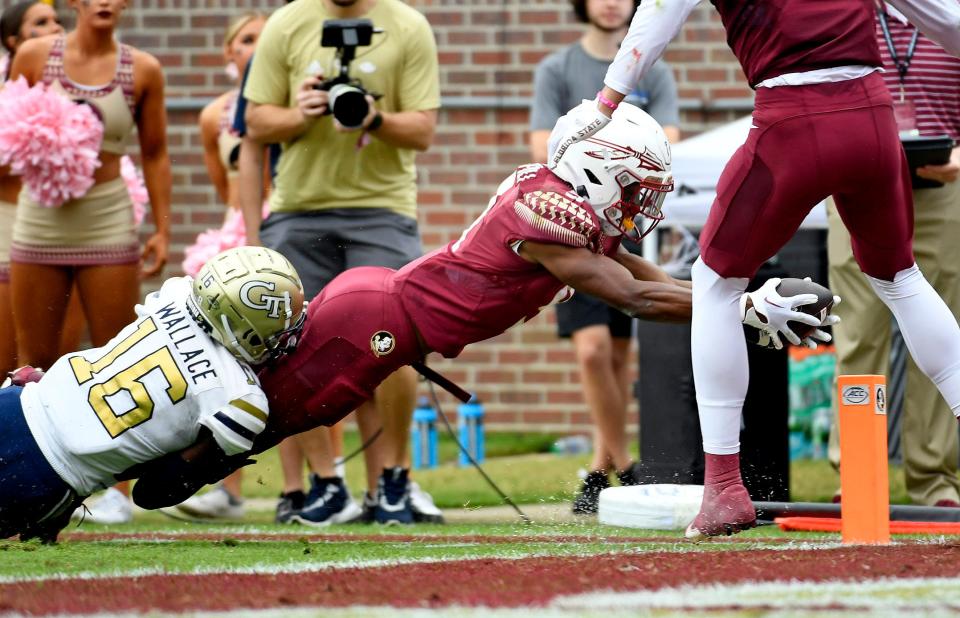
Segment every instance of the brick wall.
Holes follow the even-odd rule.
[[[564,0],[413,0],[409,3],[424,12],[434,27],[439,47],[444,104],[434,147],[419,157],[420,221],[425,247],[430,250],[457,236],[485,205],[489,193],[514,166],[527,162],[525,101],[531,94],[533,68],[543,56],[579,37],[580,29]],[[277,0],[137,0],[127,14],[123,39],[160,57],[167,75],[170,104],[170,147],[174,170],[174,264],[179,263],[181,249],[197,232],[218,222],[223,214],[204,173],[196,121],[199,104],[228,88],[218,47],[228,16],[249,8],[269,9],[280,5]],[[473,345],[455,362],[435,360],[434,366],[468,388],[476,390],[486,404],[490,426],[558,430],[584,429],[588,423],[571,347],[555,338],[553,311],[547,311],[532,322],[488,342]],[[736,62],[728,50],[716,14],[708,4],[696,9],[679,37],[666,52],[677,77],[684,110],[682,128],[688,135],[743,114],[742,107],[751,96]],[[729,106],[742,108],[739,112],[724,111]]]

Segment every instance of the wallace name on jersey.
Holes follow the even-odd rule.
[[[194,323],[193,318],[186,313],[185,306],[181,303],[170,302],[166,305],[155,310],[155,314],[160,321],[163,328],[171,340],[174,348],[188,372],[194,385],[198,385],[203,380],[217,380],[218,376],[213,361],[205,353],[205,349],[198,337],[204,337],[203,333],[198,333],[197,329],[191,327]]]

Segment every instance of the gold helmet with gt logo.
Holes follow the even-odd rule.
[[[306,315],[306,304],[301,280],[292,264],[278,252],[262,247],[245,246],[227,250],[210,259],[199,272],[194,280],[192,294],[187,304],[192,315],[213,338],[225,346],[236,356],[252,364],[262,364],[292,351],[296,346]]]

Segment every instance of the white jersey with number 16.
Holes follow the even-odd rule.
[[[52,366],[40,382],[26,386],[21,397],[25,418],[43,454],[60,476],[82,496],[115,483],[115,475],[135,465],[184,448],[194,443],[202,426],[208,427],[222,449],[230,455],[250,450],[254,438],[263,430],[267,419],[267,400],[252,369],[210,338],[187,312],[186,301],[191,292],[191,278],[172,278],[136,308],[138,318],[103,347],[65,355]]]

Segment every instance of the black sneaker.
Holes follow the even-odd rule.
[[[356,519],[361,515],[361,509],[352,498],[344,482],[340,477],[323,478],[311,473],[311,487],[302,509],[293,517],[294,521],[311,526],[327,526],[333,524],[347,523]]]
[[[361,515],[351,523],[358,523],[369,524],[375,522],[375,513],[378,502],[376,496],[372,494],[368,491],[364,491],[361,503]]]
[[[275,517],[275,523],[280,524],[287,524],[294,523],[294,518],[300,511],[303,507],[305,500],[305,493],[301,490],[297,490],[289,493],[281,494],[277,503]]]
[[[632,486],[641,484],[635,473],[635,464],[631,463],[627,468],[621,471],[617,471],[616,475],[621,486]]]
[[[409,497],[408,470],[400,467],[395,467],[388,469],[384,469],[378,483],[378,490],[377,503],[374,514],[375,522],[382,524],[411,524],[414,520]]]
[[[573,514],[596,514],[598,509],[599,495],[602,490],[610,487],[608,475],[605,470],[596,470],[588,473],[584,479],[579,490],[574,499],[572,510]]]

